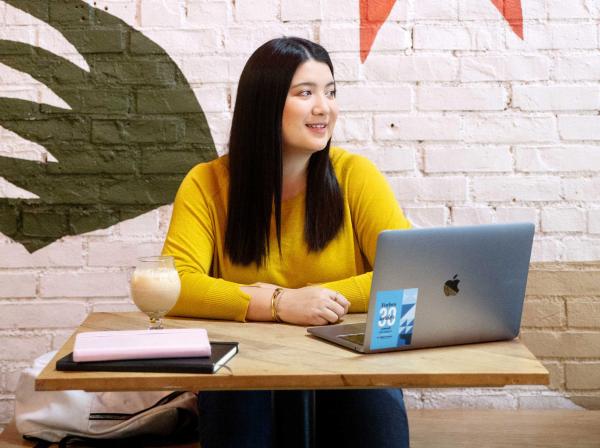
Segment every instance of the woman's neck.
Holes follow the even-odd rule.
[[[298,194],[305,190],[308,165],[310,159],[310,155],[284,155],[283,162],[282,196],[282,200],[286,200],[294,197]]]

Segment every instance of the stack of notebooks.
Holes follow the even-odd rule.
[[[146,372],[195,373],[215,373],[238,352],[238,342],[209,342],[206,329],[177,329],[87,332],[77,334],[73,352],[57,361],[56,369],[60,371],[101,371]]]

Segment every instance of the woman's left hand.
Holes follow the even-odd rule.
[[[277,304],[277,310],[279,318],[285,322],[301,325],[323,325],[337,322],[343,315],[347,314],[350,304],[346,298],[338,292],[330,289],[316,286],[308,286],[303,288],[293,289],[287,289],[281,294]]]

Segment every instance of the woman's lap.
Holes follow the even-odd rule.
[[[356,390],[326,390],[317,392],[317,427],[325,431],[318,431],[319,437],[319,446],[328,446],[393,448],[408,447],[408,423],[401,389],[358,389]]]
[[[354,447],[375,446],[383,448],[399,448],[408,446],[408,425],[401,389],[346,389],[344,390],[317,390],[315,396],[317,446],[335,446]],[[223,392],[202,392],[199,396],[200,424],[202,444],[203,448],[220,447],[270,447],[273,433],[273,413],[274,391],[225,391]],[[284,412],[280,408],[276,412]]]

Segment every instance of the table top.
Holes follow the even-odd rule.
[[[73,334],[36,380],[36,390],[56,390],[79,389],[91,391],[124,390],[215,390],[308,389],[407,387],[499,387],[507,385],[548,384],[549,373],[520,340],[372,354],[361,354],[308,335],[305,327],[275,323],[239,322],[177,318],[166,318],[165,328],[206,328],[211,341],[239,341],[239,353],[215,374],[108,372],[61,372],[55,370],[55,361],[71,352],[73,347]],[[86,331],[145,329],[149,318],[141,313],[92,313],[75,332]],[[365,321],[364,313],[345,316],[345,323]]]

